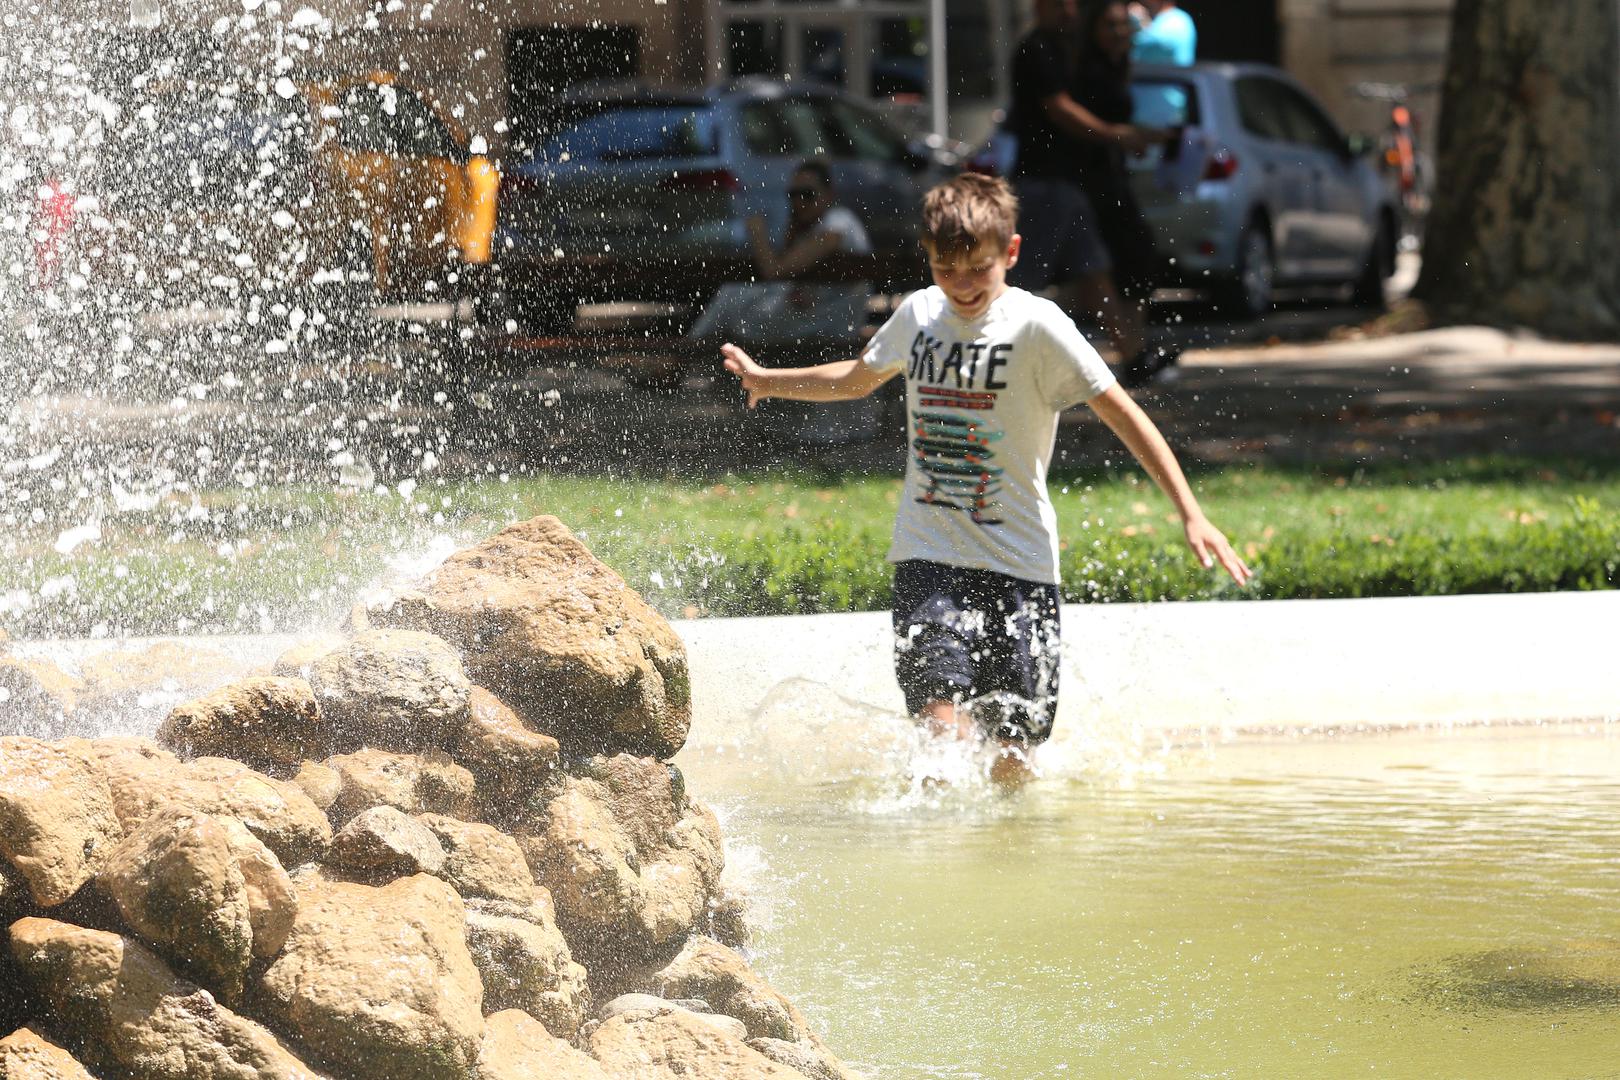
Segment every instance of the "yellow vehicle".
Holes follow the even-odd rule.
[[[137,316],[179,308],[240,308],[253,297],[312,287],[357,303],[369,296],[441,298],[458,292],[467,268],[489,261],[498,177],[492,162],[474,152],[451,116],[388,72],[355,75],[264,79],[214,86],[151,83],[119,101],[75,164],[40,186],[35,262],[46,305],[78,313]]]
[[[470,153],[468,140],[451,119],[390,73],[374,72],[365,77],[307,83],[299,88],[319,124],[314,150],[316,168],[324,186],[325,220],[346,219],[351,235],[361,235],[369,241],[369,267],[380,291],[389,294],[419,292],[447,265],[488,263],[496,214],[497,170],[486,157]]]

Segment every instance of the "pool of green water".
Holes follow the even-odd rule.
[[[972,781],[921,787],[915,753],[865,754],[845,777],[801,748],[774,757],[768,730],[717,755],[698,749],[684,762],[693,787],[723,810],[735,882],[751,897],[756,964],[804,1009],[840,1054],[871,1078],[1269,1078],[1362,1076],[1468,1080],[1620,1077],[1620,732],[1612,726],[1557,726],[1241,740],[1088,760],[1084,747],[1058,746],[1047,775],[1014,796],[1001,796]]]

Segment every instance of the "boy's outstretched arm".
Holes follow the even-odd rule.
[[[759,401],[769,398],[783,398],[810,402],[846,400],[867,396],[892,377],[895,372],[876,372],[858,358],[812,366],[788,368],[763,368],[739,347],[729,343],[721,346],[724,368],[739,378],[748,395],[747,406],[752,409]]]
[[[1225,536],[1205,517],[1173,453],[1156,425],[1117,383],[1089,402],[1090,406],[1130,451],[1174,505],[1183,523],[1188,544],[1205,568],[1212,567],[1217,560],[1238,585],[1246,584],[1253,574],[1233,549]]]

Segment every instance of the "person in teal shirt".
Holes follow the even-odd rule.
[[[1130,9],[1137,26],[1132,45],[1131,57],[1135,63],[1189,66],[1195,62],[1197,31],[1191,16],[1177,6],[1175,0],[1144,0],[1133,4]],[[1187,95],[1185,89],[1169,85],[1144,86],[1137,91],[1137,120],[1145,125],[1166,128],[1179,128],[1186,124]]]
[[[1133,41],[1132,57],[1135,62],[1189,66],[1195,62],[1197,35],[1192,18],[1176,4],[1175,0],[1145,0],[1140,5],[1132,5],[1139,27]]]

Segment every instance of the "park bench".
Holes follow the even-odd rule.
[[[715,342],[688,339],[683,331],[710,295],[726,281],[759,281],[751,260],[742,257],[621,259],[605,255],[534,260],[495,268],[492,286],[498,297],[480,323],[482,343],[512,367],[591,364],[619,371],[633,382],[648,386],[677,385],[691,367],[716,365]],[[806,283],[871,282],[876,316],[891,310],[893,299],[928,283],[922,252],[908,249],[866,254],[836,253],[793,280]],[[816,363],[852,355],[850,339],[807,337],[793,343],[793,363]],[[610,306],[609,317],[581,320],[573,309],[566,316],[545,307],[552,294],[595,308]],[[638,317],[630,313],[613,320],[611,308],[631,308],[639,303],[652,312]]]

